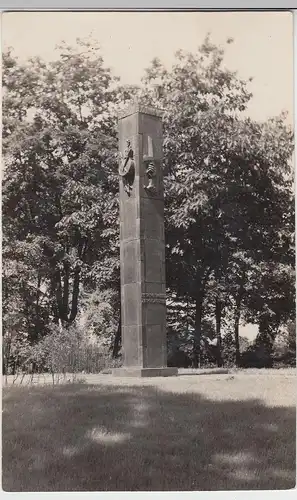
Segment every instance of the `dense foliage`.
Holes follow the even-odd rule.
[[[240,365],[244,341],[240,346],[239,327],[241,321],[256,323],[260,327],[254,348],[262,349],[271,364],[275,340],[284,326],[294,319],[294,211],[291,161],[293,149],[293,136],[283,114],[260,124],[247,117],[246,110],[251,97],[247,83],[224,67],[224,52],[206,39],[196,54],[177,52],[174,66],[169,70],[156,58],[146,71],[141,86],[122,86],[105,65],[99,50],[93,43],[78,41],[76,48],[65,46],[59,48],[57,60],[47,63],[37,58],[22,64],[10,50],[3,55],[3,150],[5,165],[3,184],[3,281],[4,354],[6,367],[21,345],[32,346],[46,342],[56,324],[64,332],[81,323],[117,355],[120,348],[119,253],[116,107],[137,95],[140,100],[163,109],[164,139],[165,209],[168,302],[168,340],[171,356],[185,356],[180,364],[228,363]],[[292,341],[289,355],[292,364]]]

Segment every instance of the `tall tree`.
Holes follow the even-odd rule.
[[[287,224],[292,202],[290,164],[293,149],[292,132],[284,123],[284,115],[263,123],[257,123],[245,117],[244,112],[252,96],[248,89],[248,84],[237,77],[236,73],[228,71],[223,65],[224,50],[214,46],[207,38],[196,55],[178,51],[174,66],[168,71],[157,58],[153,61],[144,78],[145,87],[140,97],[144,102],[157,105],[163,109],[164,132],[167,258],[167,283],[184,299],[190,297],[195,304],[194,364],[199,365],[201,338],[201,327],[208,280],[214,275],[217,285],[214,300],[216,304],[217,334],[220,342],[220,328],[223,306],[219,291],[221,281],[225,281],[226,272],[233,265],[237,252],[242,251],[255,262],[283,261],[289,245],[289,235],[284,229]],[[242,290],[239,285],[239,294],[237,298],[237,310],[240,311]]]
[[[117,246],[115,234],[111,229],[117,216],[116,153],[115,81],[109,69],[105,67],[99,49],[89,42],[78,41],[76,49],[63,45],[57,60],[47,64],[37,58],[22,64],[9,52],[4,55],[3,72],[4,99],[3,106],[3,119],[4,123],[3,146],[5,165],[3,188],[3,209],[6,257],[23,263],[30,254],[31,267],[38,290],[48,293],[51,298],[51,314],[54,320],[66,326],[75,320],[78,310],[78,303],[82,280],[95,281],[93,263],[110,259]]]
[[[3,151],[6,165],[3,186],[4,257],[15,273],[5,271],[4,287],[7,312],[12,288],[17,294],[33,341],[43,331],[50,318],[66,327],[77,318],[81,295],[112,288],[110,298],[120,325],[119,302],[119,252],[116,106],[136,95],[146,104],[156,105],[163,109],[166,254],[168,294],[194,311],[193,359],[196,366],[200,363],[203,326],[211,315],[215,316],[216,332],[219,348],[225,319],[233,317],[237,362],[239,362],[239,319],[256,318],[260,325],[260,340],[273,336],[281,323],[292,314],[293,238],[294,215],[290,158],[293,150],[292,131],[284,124],[284,115],[259,124],[246,117],[245,112],[251,97],[247,83],[224,67],[224,50],[213,45],[208,37],[195,55],[180,51],[171,70],[155,59],[145,73],[142,86],[120,86],[102,60],[99,48],[92,43],[78,41],[76,48],[61,46],[57,60],[47,64],[36,58],[22,65],[9,50],[3,57]],[[120,328],[118,328],[113,351],[117,354],[120,344]]]

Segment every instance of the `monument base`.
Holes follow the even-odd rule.
[[[178,368],[172,367],[149,368],[133,367],[123,367],[117,368],[112,370],[112,375],[118,377],[161,377],[178,376]]]

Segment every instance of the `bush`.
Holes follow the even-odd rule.
[[[168,355],[168,358],[167,363],[168,367],[187,368],[191,367],[192,365],[192,361],[189,355],[183,351],[177,348],[175,351],[171,351]]]
[[[95,333],[85,334],[86,329],[75,325],[67,328],[63,328],[55,324],[49,325],[49,333],[32,346],[23,332],[17,333],[11,326],[10,330],[5,332],[3,336],[3,375],[13,375],[17,378],[25,374],[32,374],[51,373],[53,377],[58,374],[100,373],[104,370],[120,367],[122,364],[122,356],[120,355],[114,360],[104,331],[102,337],[97,336]]]
[[[111,360],[111,356],[107,348],[99,343],[99,341],[91,343],[89,338],[77,327],[72,327],[67,329],[63,329],[53,328],[51,334],[46,337],[36,346],[38,351],[36,358],[37,363],[41,363],[48,371],[58,373],[78,373],[82,372],[89,373],[97,373],[107,367],[119,366],[121,360]]]
[[[279,365],[288,366],[296,366],[296,326],[295,322],[289,321],[286,327],[278,336],[275,341],[273,351],[273,358],[275,362]]]
[[[269,351],[264,347],[266,346],[258,345],[256,346],[252,346],[247,349],[241,356],[240,361],[240,367],[245,368],[271,368],[273,365],[273,359]]]
[[[18,335],[14,333],[10,334],[6,333],[3,337],[2,355],[3,357],[3,374],[7,375],[11,374],[14,375],[20,371],[23,372],[28,372],[30,368],[31,364],[31,347],[26,337],[21,335]]]
[[[236,351],[234,338],[231,332],[229,332],[222,338],[221,349],[221,353],[223,361],[224,366],[231,367],[235,366],[236,362]]]

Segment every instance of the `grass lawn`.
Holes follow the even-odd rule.
[[[4,491],[53,491],[198,490],[287,489],[295,487],[295,447],[296,441],[295,400],[296,384],[295,369],[284,373],[270,372],[235,373],[231,375],[181,376],[177,378],[141,380],[120,380],[103,375],[94,383],[49,386],[16,386],[4,388],[2,425],[3,447],[2,469],[3,473],[2,484]]]

